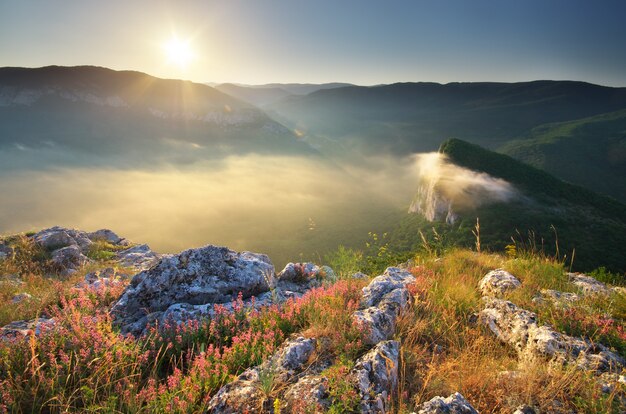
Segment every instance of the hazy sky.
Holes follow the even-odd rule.
[[[400,81],[516,81],[538,79],[571,79],[626,87],[626,0],[491,0],[438,1],[300,0],[179,0],[175,1],[143,0],[122,1],[0,0],[0,66],[95,65],[143,71],[156,76],[182,78],[198,81],[257,83],[280,82],[319,82],[342,81],[363,84],[389,83]],[[169,61],[163,46],[174,36],[188,42],[194,57],[185,67]]]

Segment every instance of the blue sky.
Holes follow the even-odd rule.
[[[626,86],[626,1],[531,0],[403,1],[333,0],[272,0],[84,1],[0,0],[0,66],[95,65],[143,71],[157,76],[189,79],[199,81],[257,83],[280,82],[319,82],[342,81],[360,84],[373,84],[403,81],[518,81],[538,79],[573,79],[614,86]],[[183,67],[168,60],[162,46],[174,36],[187,41],[195,58]]]

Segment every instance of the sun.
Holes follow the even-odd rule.
[[[191,47],[190,41],[180,39],[176,37],[173,37],[162,45],[169,64],[173,64],[182,68],[186,68],[193,59],[194,59],[195,55]]]

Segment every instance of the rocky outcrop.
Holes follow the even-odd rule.
[[[416,280],[410,272],[399,268],[391,267],[385,270],[384,274],[376,277],[363,290],[360,309],[354,313],[353,317],[357,324],[363,328],[364,334],[364,343],[374,345],[391,337],[395,331],[396,321],[400,313],[408,306],[410,295],[406,285]]]
[[[491,271],[484,276],[479,283],[479,288],[482,294],[486,296],[500,296],[508,292],[515,290],[521,286],[521,282],[513,275],[503,269],[498,269]]]
[[[584,369],[601,372],[614,370],[623,367],[625,361],[619,356],[600,344],[594,343],[584,339],[569,336],[558,332],[548,326],[538,324],[536,314],[518,307],[509,301],[492,298],[485,298],[485,307],[479,314],[479,321],[496,335],[501,341],[514,347],[517,351],[522,362],[534,362],[538,359],[548,360],[561,363],[574,364]]]
[[[308,262],[306,263],[288,263],[284,268],[276,277],[278,290],[286,297],[298,297],[310,289],[321,286],[324,282],[334,282],[336,277],[332,269],[327,266],[319,266],[313,263]]]
[[[457,392],[446,398],[438,396],[421,405],[417,413],[418,414],[479,414],[464,397],[459,393]]]
[[[134,276],[129,286],[112,309],[115,323],[120,326],[123,333],[142,334],[150,321],[161,320],[170,307],[185,308],[192,314],[196,312],[206,315],[207,305],[232,302],[240,293],[244,299],[266,292],[275,287],[274,268],[267,256],[249,252],[238,253],[223,247],[209,245],[201,248],[187,250],[177,255],[162,258],[157,265]]]
[[[269,359],[259,366],[247,370],[234,381],[221,388],[209,402],[207,412],[216,414],[229,413],[258,412],[264,401],[270,396],[265,393],[276,390],[282,389],[301,374],[315,351],[316,339],[300,337],[285,342],[281,348]],[[305,382],[296,382],[297,389],[290,388],[287,392],[293,394],[298,390],[312,399],[319,394],[323,395],[325,391],[321,388],[323,381],[313,381],[311,377]],[[291,403],[295,404],[293,397]]]
[[[440,191],[437,177],[430,177],[422,182],[418,187],[417,192],[408,210],[409,213],[417,213],[421,215],[428,221],[444,221],[449,224],[453,224],[458,220],[458,216],[453,209],[452,201]]]
[[[165,256],[160,255],[152,251],[147,244],[141,244],[121,250],[116,253],[116,260],[123,266],[139,271],[143,271],[148,269],[157,263],[160,258]]]
[[[63,277],[73,274],[81,267],[90,262],[88,256],[94,242],[105,241],[114,246],[115,250],[113,258],[123,266],[139,271],[147,269],[153,265],[160,258],[157,254],[151,251],[147,245],[134,246],[127,240],[120,237],[111,230],[103,229],[90,233],[78,230],[55,226],[41,231],[32,236],[33,241],[51,253],[53,263]]]
[[[360,405],[360,412],[364,414],[385,413],[391,411],[389,406],[390,398],[396,390],[398,383],[398,371],[400,344],[396,341],[384,341],[379,343],[367,353],[356,361],[355,367],[350,372],[361,400]]]

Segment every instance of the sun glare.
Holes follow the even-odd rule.
[[[190,41],[182,40],[176,37],[173,37],[163,45],[163,48],[167,57],[168,63],[176,65],[182,68],[187,67],[190,62],[194,59],[194,54],[191,48]]]

